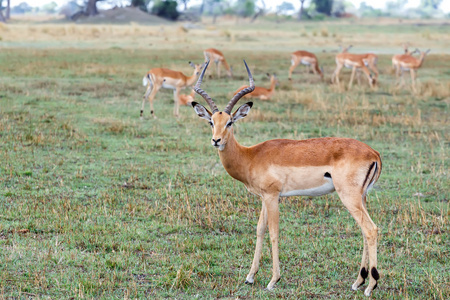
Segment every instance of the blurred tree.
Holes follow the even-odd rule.
[[[330,16],[333,5],[333,0],[314,0],[312,1],[315,5],[316,9],[317,12],[322,13],[328,16]]]
[[[184,11],[188,10],[187,9],[187,3],[191,0],[179,0],[180,3],[184,5]]]
[[[103,1],[101,0],[88,0],[86,6],[86,10],[85,8],[86,15],[91,16],[97,15],[98,13],[97,7],[96,5],[98,1]]]
[[[304,4],[305,0],[300,0],[301,5],[298,15],[298,20],[301,20],[304,13]]]
[[[148,0],[131,0],[131,6],[133,7],[137,7],[141,10],[145,12],[147,12],[148,11],[147,6],[149,2]]]
[[[10,0],[7,0],[7,3],[5,8],[3,7],[2,0],[0,0],[0,22],[6,23],[9,18],[10,20]],[[5,9],[5,14],[4,16],[2,10]]]
[[[439,9],[439,7],[442,2],[442,0],[421,0],[421,2],[420,7],[424,8],[428,8]]]
[[[177,11],[177,7],[178,3],[174,0],[160,0],[155,2],[154,6],[152,8],[152,13],[158,16],[171,20],[175,20],[179,17],[179,12]]]
[[[255,12],[255,8],[256,8],[254,0],[237,0],[235,8],[236,14],[242,17],[247,17],[252,16]]]
[[[51,14],[56,13],[57,3],[53,1],[53,2],[45,4],[40,8],[40,10],[46,13]]]
[[[288,13],[294,11],[294,5],[290,2],[283,1],[280,5],[279,4],[276,8],[277,13],[284,14],[290,14]]]

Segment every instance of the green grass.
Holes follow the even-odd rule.
[[[281,279],[273,293],[264,290],[271,277],[270,241],[266,234],[260,270],[252,287],[244,285],[253,255],[260,201],[224,171],[216,152],[210,145],[211,132],[208,124],[196,116],[191,107],[181,107],[179,120],[173,117],[172,92],[160,91],[154,104],[158,120],[151,119],[147,103],[143,121],[138,119],[144,89],[140,81],[150,67],[163,66],[190,72],[187,61],[202,61],[200,45],[181,51],[176,49],[144,51],[129,49],[71,49],[7,48],[0,53],[0,296],[7,298],[175,298],[179,299],[206,298],[365,298],[362,291],[354,292],[350,288],[357,276],[363,245],[361,231],[335,194],[317,198],[301,197],[281,198],[280,242]],[[391,55],[379,55],[380,87],[373,92],[363,79],[363,86],[341,92],[327,81],[334,67],[334,53],[317,53],[327,75],[326,83],[299,67],[291,83],[286,80],[290,54],[282,49],[268,50],[261,45],[254,51],[244,48],[226,53],[236,75],[236,79],[205,79],[204,87],[222,109],[236,88],[247,81],[241,58],[247,60],[258,84],[268,86],[264,73],[276,72],[281,82],[274,99],[269,102],[256,101],[248,117],[236,125],[236,137],[245,146],[273,138],[301,139],[328,136],[353,137],[381,152],[383,163],[382,177],[369,195],[368,210],[379,229],[378,265],[381,277],[374,299],[446,299],[450,297],[449,148],[450,55],[430,55],[419,72],[420,92],[412,95],[409,88],[396,91],[392,86],[394,78],[389,72]],[[344,87],[350,76],[345,69],[340,77]]]

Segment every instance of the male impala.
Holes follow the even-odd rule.
[[[220,77],[220,67],[223,63],[223,65],[227,72],[227,74],[231,79],[232,75],[232,70],[230,66],[228,64],[222,52],[218,50],[213,48],[211,48],[204,50],[204,52],[205,62],[210,61],[214,61],[216,65],[217,73],[219,79]]]
[[[246,284],[252,284],[259,267],[264,235],[268,224],[272,246],[273,276],[266,289],[273,289],[280,277],[278,239],[279,235],[279,198],[287,196],[318,196],[327,194],[336,190],[344,205],[362,229],[364,241],[362,260],[357,279],[351,287],[355,290],[364,283],[369,276],[369,284],[364,293],[368,297],[376,286],[379,275],[377,268],[377,227],[369,216],[366,207],[366,194],[379,178],[382,166],[379,153],[367,145],[354,139],[329,137],[304,140],[274,139],[247,148],[239,144],[233,135],[233,124],[248,114],[253,104],[249,102],[241,106],[232,114],[232,109],[239,99],[254,90],[254,81],[246,63],[250,86],[234,96],[223,111],[219,111],[216,105],[207,93],[200,88],[205,70],[204,69],[194,89],[206,100],[212,111],[193,101],[192,106],[199,117],[207,120],[212,128],[212,145],[217,148],[220,159],[226,171],[234,178],[244,183],[248,190],[262,198],[262,208],[257,227],[257,240],[252,266],[246,280]]]
[[[416,88],[415,83],[417,70],[422,66],[424,60],[426,55],[430,52],[430,49],[424,52],[422,52],[417,49],[413,52],[419,52],[420,54],[419,58],[416,58],[410,55],[403,55],[399,57],[398,62],[400,69],[402,81],[399,87],[403,86],[404,84],[404,80],[403,76],[404,72],[409,70],[411,75],[412,88],[414,92],[416,92]]]
[[[349,68],[353,69],[348,87],[349,90],[351,88],[354,78],[355,72],[359,69],[363,71],[367,77],[369,82],[370,87],[373,88],[374,79],[372,77],[364,61],[364,55],[352,54],[345,52],[337,54],[335,59],[337,67],[336,68],[332,75],[331,81],[334,83],[336,79],[336,81],[339,86],[339,74],[343,67]]]
[[[196,90],[192,89],[191,93],[187,95],[183,94],[180,94],[179,97],[179,104],[182,105],[190,105],[194,100],[195,95],[195,91]]]
[[[273,95],[275,90],[275,86],[278,84],[278,80],[275,74],[272,75],[268,74],[266,75],[270,77],[271,87],[268,89],[261,87],[255,87],[253,91],[253,92],[247,94],[242,97],[246,98],[258,98],[261,100],[270,100]],[[248,88],[248,85],[243,85],[233,94],[235,95],[241,91],[242,90]]]
[[[323,69],[319,68],[318,61],[316,55],[310,52],[306,51],[297,51],[291,54],[291,66],[289,69],[289,77],[288,75],[289,80],[291,80],[293,71],[300,63],[304,65],[308,66],[308,68],[313,70],[314,74],[319,74],[322,80],[323,80]]]
[[[142,104],[140,115],[141,119],[143,116],[143,112],[146,99],[148,99],[150,103],[151,115],[156,118],[153,107],[153,101],[156,94],[161,88],[170,89],[174,90],[174,114],[177,118],[179,114],[179,94],[180,90],[194,83],[199,75],[203,65],[199,65],[189,62],[190,66],[194,68],[194,72],[192,76],[187,76],[180,72],[162,68],[152,68],[143,78],[143,85],[148,87],[147,88]]]

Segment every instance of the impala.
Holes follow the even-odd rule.
[[[222,52],[216,49],[212,48],[204,50],[204,52],[205,62],[210,61],[214,61],[216,65],[217,73],[219,79],[220,77],[220,66],[223,65],[226,70],[229,77],[231,78],[232,76],[232,69],[228,64]]]
[[[359,56],[362,58],[365,65],[371,71],[376,75],[373,79],[373,83],[376,83],[378,80],[379,72],[377,68],[378,56],[372,53],[367,53],[363,54],[353,54]],[[348,53],[348,49],[349,50],[354,46],[350,45],[347,47],[342,49],[342,47],[340,46],[342,50],[341,53]],[[357,77],[358,83],[360,86],[360,70],[358,67],[357,72],[358,70]]]
[[[395,55],[392,58],[392,67],[395,71],[395,73],[397,78],[397,80],[400,75],[401,70],[399,62],[399,60],[401,60],[404,55],[412,56],[417,50],[417,49],[412,52],[411,53],[408,49],[408,44],[405,44],[403,45],[404,49],[404,53]]]
[[[273,95],[275,90],[275,86],[278,84],[278,80],[275,74],[271,75],[267,73],[267,76],[271,77],[270,78],[270,82],[271,84],[269,89],[268,89],[261,87],[255,87],[253,91],[253,92],[247,94],[242,97],[246,98],[258,98],[261,100],[270,100],[270,99]],[[234,93],[235,95],[240,92],[240,91],[249,87],[248,85],[243,85]]]
[[[369,82],[370,87],[373,88],[373,83],[376,81],[372,77],[369,70],[366,66],[366,64],[364,61],[364,55],[355,54],[351,54],[346,52],[342,52],[337,54],[335,60],[337,65],[335,70],[332,75],[331,81],[334,83],[336,79],[336,81],[339,86],[339,74],[343,67],[349,68],[353,69],[348,87],[350,89],[352,85],[356,71],[359,69],[363,71],[367,77]]]
[[[191,93],[187,95],[183,94],[180,94],[179,97],[179,104],[182,105],[190,105],[194,100],[195,95],[195,91],[196,90],[192,89]]]
[[[275,139],[266,141],[250,147],[241,146],[234,136],[232,124],[247,116],[253,104],[249,102],[241,106],[232,114],[233,107],[244,95],[252,92],[255,86],[250,70],[244,60],[248,73],[250,85],[232,97],[225,109],[221,112],[209,95],[200,88],[207,63],[194,88],[196,92],[204,98],[212,111],[193,101],[192,106],[199,117],[207,120],[212,128],[211,144],[217,149],[221,162],[229,175],[243,183],[249,191],[262,197],[262,208],[257,227],[257,239],[253,262],[245,283],[252,284],[259,267],[264,235],[268,224],[272,250],[273,263],[272,278],[267,287],[271,291],[280,278],[279,253],[278,245],[279,233],[279,198],[290,196],[320,196],[336,191],[344,205],[362,229],[364,244],[362,259],[358,276],[352,287],[355,291],[369,276],[369,283],[364,293],[368,297],[376,286],[379,275],[377,268],[377,227],[370,217],[366,208],[366,194],[379,178],[382,166],[379,153],[367,145],[354,139],[329,137],[304,140]]]
[[[152,68],[143,78],[143,86],[148,86],[144,96],[140,113],[140,117],[142,118],[146,99],[148,99],[150,103],[151,115],[156,118],[153,107],[153,101],[156,94],[161,88],[170,89],[174,90],[174,114],[177,118],[179,114],[179,91],[190,85],[194,84],[201,70],[204,65],[194,64],[189,62],[190,66],[194,68],[194,72],[192,76],[187,76],[180,72],[162,68]]]
[[[314,74],[319,74],[322,80],[323,80],[323,69],[319,68],[318,61],[316,55],[310,52],[306,51],[297,51],[291,54],[291,66],[289,69],[289,77],[288,75],[289,80],[291,80],[293,71],[300,63],[304,65],[308,66],[308,68],[313,70]]]
[[[410,55],[403,55],[399,57],[398,62],[400,69],[402,81],[401,85],[399,87],[403,86],[404,84],[404,80],[403,76],[404,72],[409,70],[411,75],[412,88],[414,92],[416,92],[416,88],[415,83],[417,70],[422,66],[424,60],[426,55],[430,52],[430,49],[424,52],[420,51],[417,49],[413,52],[419,52],[420,54],[419,58],[416,58]]]

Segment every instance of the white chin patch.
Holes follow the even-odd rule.
[[[223,151],[225,147],[225,144],[221,144],[218,149],[221,151]]]

